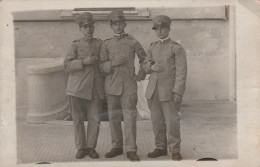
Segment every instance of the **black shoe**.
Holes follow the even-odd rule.
[[[182,159],[182,157],[180,153],[179,152],[177,153],[172,153],[172,160],[177,161],[181,161]]]
[[[78,159],[81,159],[85,157],[87,154],[85,148],[81,149],[79,149],[76,155],[77,160]]]
[[[167,155],[167,150],[163,150],[161,149],[155,148],[153,152],[148,153],[148,157],[151,158],[157,158],[158,157]]]
[[[117,156],[123,154],[123,148],[112,148],[110,151],[105,154],[105,157],[108,158],[112,158]]]
[[[140,161],[140,160],[137,154],[135,153],[137,152],[132,151],[131,152],[127,152],[127,158],[131,161]]]
[[[90,158],[97,159],[99,158],[99,155],[94,148],[87,148],[87,152]]]

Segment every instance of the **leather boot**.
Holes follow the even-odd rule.
[[[95,149],[93,148],[87,148],[87,151],[90,158],[97,159],[99,158],[99,156]]]
[[[140,159],[136,153],[137,152],[131,151],[129,152],[127,152],[127,158],[131,161],[140,161]]]
[[[155,148],[153,152],[148,153],[148,157],[151,158],[157,158],[158,157],[167,155],[167,150],[163,150],[161,149]]]
[[[77,159],[81,159],[85,157],[87,154],[85,148],[81,149],[80,148],[77,152],[76,157]]]
[[[108,158],[112,158],[117,156],[123,154],[123,148],[112,148],[110,151],[105,154],[105,157]]]
[[[172,153],[172,160],[177,161],[181,161],[182,160],[182,156],[181,155],[178,151],[177,153]]]

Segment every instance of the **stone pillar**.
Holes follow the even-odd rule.
[[[68,114],[69,105],[67,97],[65,93],[68,75],[63,69],[63,65],[62,61],[59,61],[48,64],[27,66],[28,82],[28,105],[27,122],[32,123],[43,123],[52,120],[61,118]]]

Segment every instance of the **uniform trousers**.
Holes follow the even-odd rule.
[[[75,139],[75,144],[77,149],[82,149],[86,147],[91,148],[96,148],[99,131],[100,119],[101,114],[102,110],[102,105],[101,100],[98,95],[96,88],[94,87],[92,97],[92,99],[90,100],[85,99],[73,96],[69,96],[72,113],[73,122]],[[86,138],[85,129],[84,124],[85,114],[87,114],[88,121],[87,130],[87,141]]]
[[[137,93],[129,95],[119,95],[121,96],[107,94],[108,112],[110,129],[112,142],[112,147],[115,148],[122,148],[123,146],[123,137],[121,124],[122,118],[122,113],[123,115],[124,120],[124,124],[125,148],[126,152],[132,151],[136,152],[137,151],[136,138],[136,131],[137,111],[137,107],[136,109],[137,101]]]
[[[151,112],[151,121],[153,126],[153,130],[155,138],[155,144],[156,148],[164,150],[167,150],[167,143],[169,148],[170,153],[175,153],[180,152],[180,141],[181,143],[180,134],[180,117],[178,112],[175,108],[175,103],[174,105],[173,97],[171,100],[167,101],[160,101],[159,98],[157,86],[156,86],[155,90],[151,98],[152,99],[147,99],[148,106]]]

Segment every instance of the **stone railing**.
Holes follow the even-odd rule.
[[[28,105],[27,122],[32,123],[43,123],[51,120],[63,118],[68,112],[69,107],[68,98],[65,94],[66,86],[68,75],[63,69],[63,65],[62,61],[57,61],[52,63],[39,65],[32,65],[27,67],[28,81]]]

